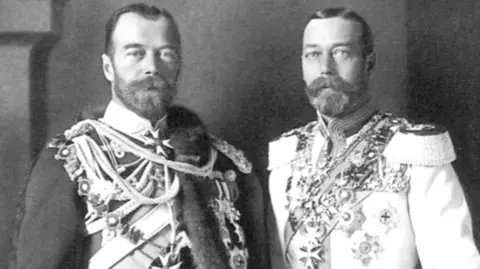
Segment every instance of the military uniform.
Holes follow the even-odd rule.
[[[148,121],[111,101],[102,119],[80,121],[58,138],[52,141],[41,155],[32,172],[26,196],[25,210],[18,241],[17,260],[18,268],[126,268],[130,269],[163,268],[177,269],[184,268],[223,268],[242,269],[263,267],[266,260],[264,256],[265,249],[262,201],[258,181],[251,173],[251,165],[240,152],[224,141],[210,135],[207,160],[200,166],[172,160],[168,140],[161,138]]]
[[[366,106],[345,119],[332,121],[327,127],[322,120],[313,122],[284,134],[270,145],[270,192],[280,244],[272,256],[273,262],[278,264],[276,268],[310,269],[319,268],[339,269],[348,268],[388,268],[415,269],[421,264],[423,269],[458,268],[480,268],[480,258],[473,239],[471,219],[461,186],[451,164],[456,157],[447,131],[431,125],[415,125],[402,118],[376,112],[371,106]]]

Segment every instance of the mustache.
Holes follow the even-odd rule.
[[[320,76],[308,85],[306,85],[306,90],[309,95],[313,96],[317,96],[322,90],[326,88],[330,88],[335,91],[348,91],[352,89],[353,88],[350,84],[346,82],[341,78],[337,76]]]
[[[172,86],[169,82],[161,77],[154,76],[150,76],[145,78],[133,81],[130,83],[130,87],[131,87],[148,90],[149,89],[158,89],[171,88]]]
[[[306,86],[313,89],[315,88],[319,89],[324,88],[338,88],[345,85],[346,83],[343,79],[337,76],[321,76],[316,79],[309,85]]]

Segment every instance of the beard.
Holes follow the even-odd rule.
[[[348,83],[340,77],[336,76],[321,76],[314,80],[311,84],[306,86],[305,90],[311,104],[320,114],[330,117],[341,117],[347,114],[356,108],[360,104],[368,98],[368,95],[366,95],[367,87],[365,78],[361,77],[357,83],[353,84]]]
[[[115,80],[113,85],[115,94],[125,107],[138,115],[151,121],[156,121],[165,115],[166,110],[171,104],[176,94],[176,86],[174,83],[170,83],[161,77],[151,76],[138,80],[127,82],[117,75],[118,80]]]

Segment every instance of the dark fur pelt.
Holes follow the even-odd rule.
[[[214,232],[214,227],[218,227],[212,211],[209,208],[205,197],[196,185],[196,180],[195,176],[180,172],[176,172],[182,187],[182,193],[177,197],[181,210],[180,215],[188,233],[192,246],[191,250],[194,260],[196,269],[224,269],[228,268],[227,256],[218,231]],[[202,165],[207,161],[210,144],[207,132],[205,127],[197,115],[187,109],[179,107],[173,107],[168,110],[167,125],[168,123],[167,135],[173,148],[175,160],[196,165]]]
[[[219,231],[215,232],[213,229],[218,226],[215,219],[199,189],[196,186],[194,176],[183,173],[177,173],[182,186],[182,193],[177,197],[181,210],[180,215],[185,226],[192,245],[191,251],[196,269],[224,269],[229,268],[225,248],[221,240]]]
[[[210,150],[210,141],[207,130],[203,123],[197,115],[188,109],[178,106],[172,106],[167,111],[167,127],[164,135],[169,139],[169,143],[175,151],[175,161],[185,162],[196,165],[204,165],[208,160]]]

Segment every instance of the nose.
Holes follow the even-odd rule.
[[[335,65],[333,57],[330,53],[326,53],[325,56],[320,58],[319,64],[320,74],[325,76],[328,75],[333,75],[335,70]]]
[[[159,58],[159,57],[156,56],[155,53],[148,53],[146,57],[144,59],[144,65],[145,75],[153,76],[157,76],[160,75],[161,71],[161,62]]]

